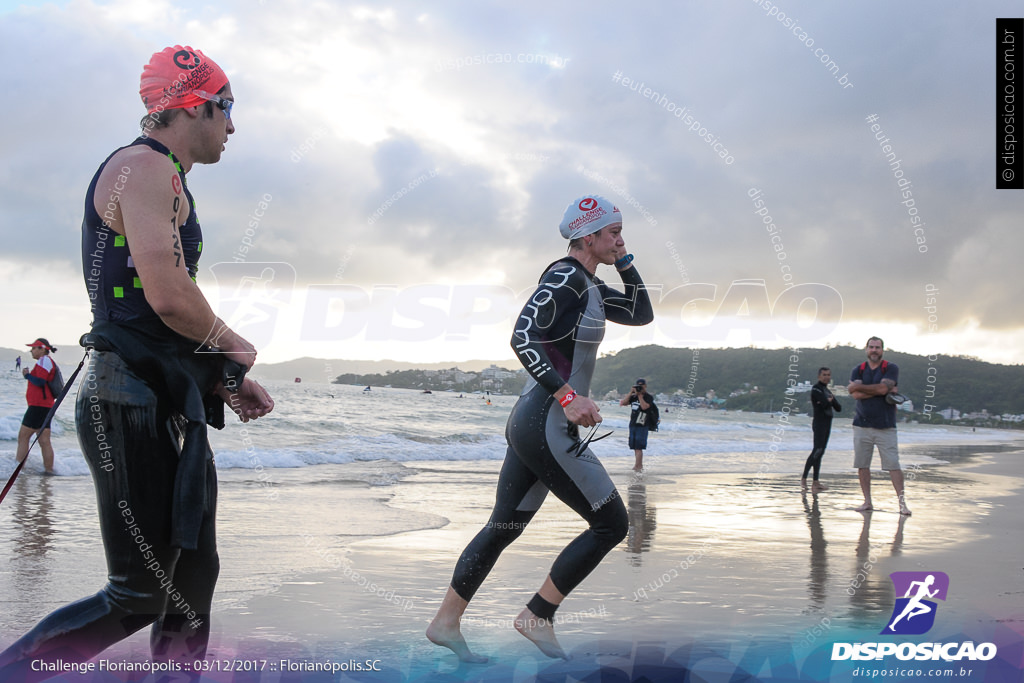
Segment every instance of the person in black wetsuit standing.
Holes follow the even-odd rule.
[[[810,398],[813,410],[812,426],[813,438],[812,450],[806,461],[801,480],[801,486],[803,490],[807,490],[807,475],[813,467],[812,492],[818,492],[829,488],[819,482],[821,461],[829,440],[834,412],[841,412],[841,406],[828,387],[831,381],[831,370],[826,367],[821,367],[818,373],[818,381],[812,388]]]
[[[68,664],[85,662],[112,644],[151,624],[151,655],[174,673],[206,656],[211,602],[220,566],[215,537],[216,471],[206,437],[206,423],[222,428],[225,402],[243,422],[268,414],[275,405],[267,393],[251,379],[237,380],[255,361],[256,349],[218,319],[195,282],[203,237],[185,175],[196,163],[216,164],[234,127],[230,117],[233,95],[226,75],[214,62],[190,47],[175,46],[154,54],[142,73],[140,94],[147,109],[142,137],[111,154],[94,175],[86,196],[82,235],[84,277],[92,308],[93,327],[82,343],[92,349],[75,404],[78,439],[94,480],[102,539],[108,566],[108,584],[99,592],[53,612],[0,655],[0,681],[35,681],[54,675]]]
[[[548,265],[517,320],[510,343],[530,376],[507,421],[506,432],[508,447],[499,478],[495,504],[490,519],[459,557],[447,595],[425,634],[432,642],[450,648],[464,661],[486,661],[471,652],[459,628],[462,614],[504,549],[520,535],[550,491],[587,521],[589,526],[559,554],[543,584],[514,622],[516,629],[551,657],[566,657],[554,634],[553,617],[560,603],[628,533],[627,511],[610,477],[586,444],[580,428],[596,427],[602,420],[597,404],[589,397],[591,380],[606,320],[627,325],[641,326],[654,320],[650,299],[622,239],[621,213],[610,201],[598,196],[583,196],[569,205],[560,224],[561,235],[570,240],[567,256]],[[595,276],[598,264],[614,265],[622,280],[624,292],[613,290]]]

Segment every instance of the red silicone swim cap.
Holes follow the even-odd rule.
[[[173,46],[153,54],[148,64],[144,67],[140,81],[140,97],[149,112],[194,106],[204,103],[205,99],[193,94],[198,89],[214,95],[227,84],[228,78],[220,67],[201,52],[188,46]]]

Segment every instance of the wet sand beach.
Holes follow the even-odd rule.
[[[510,680],[584,678],[590,671],[618,669],[629,681],[653,671],[677,681],[688,670],[706,680],[746,673],[768,680],[854,680],[854,668],[879,662],[830,661],[833,642],[879,642],[896,597],[889,574],[895,571],[944,571],[951,587],[930,633],[912,640],[994,642],[1000,650],[994,661],[955,663],[976,670],[973,680],[1019,680],[1024,632],[1024,578],[1020,550],[1020,452],[1002,447],[916,446],[944,463],[907,470],[911,517],[900,517],[888,478],[874,473],[875,512],[859,514],[860,492],[854,471],[823,477],[832,488],[819,494],[802,493],[793,471],[688,474],[685,456],[660,458],[643,479],[632,478],[625,460],[608,465],[630,514],[630,535],[561,606],[555,627],[571,661],[549,660],[512,629],[511,621],[543,579],[553,558],[584,526],[569,509],[551,497],[519,540],[506,551],[467,611],[462,630],[474,650],[491,658],[487,665],[460,664],[452,653],[429,643],[422,634],[443,595],[459,552],[488,518],[498,461],[367,463],[275,471],[275,499],[270,499],[248,472],[222,472],[219,531],[223,567],[215,605],[210,661],[268,660],[246,680]],[[31,477],[20,481],[2,513],[7,520],[0,543],[6,549],[2,636],[7,644],[50,610],[99,589],[105,576],[93,514],[75,515],[91,492],[89,480]],[[141,632],[102,655],[111,660],[146,661],[148,636]],[[360,468],[396,484],[375,487]],[[235,680],[236,671],[213,671],[209,680]],[[351,672],[359,663],[381,671]],[[324,672],[309,667],[335,667],[335,679]]]

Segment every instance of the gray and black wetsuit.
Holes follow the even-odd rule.
[[[498,482],[495,505],[489,521],[465,549],[456,566],[451,586],[465,601],[471,599],[503,551],[517,537],[537,512],[549,490],[586,520],[590,526],[563,550],[552,566],[550,575],[558,591],[566,596],[599,564],[601,560],[628,532],[627,512],[608,474],[589,448],[577,455],[578,430],[568,422],[553,394],[567,382],[580,395],[589,396],[590,384],[606,320],[626,325],[641,326],[654,320],[649,296],[635,267],[621,272],[625,293],[613,290],[585,270],[579,260],[569,257],[549,265],[519,317],[510,343],[531,376],[505,426],[508,447]]]

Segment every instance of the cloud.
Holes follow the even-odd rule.
[[[802,33],[752,1],[723,10],[709,6],[636,6],[626,16],[607,8],[529,3],[514,6],[393,4],[382,10],[352,3],[230,2],[212,6],[187,1],[154,6],[80,1],[0,14],[0,35],[25,68],[9,69],[3,77],[9,105],[0,135],[6,161],[0,186],[0,238],[6,263],[52,263],[75,274],[82,201],[90,176],[109,151],[131,140],[142,112],[136,91],[139,70],[152,51],[179,41],[201,48],[228,71],[236,97],[236,132],[221,163],[189,174],[205,231],[204,265],[231,258],[264,194],[273,198],[257,226],[249,259],[287,260],[301,283],[336,281],[341,262],[346,283],[413,285],[426,282],[500,283],[518,289],[535,282],[542,266],[565,251],[556,226],[569,200],[590,191],[606,195],[623,209],[627,242],[647,280],[671,288],[689,280],[715,283],[723,293],[734,280],[761,279],[774,299],[791,281],[823,283],[842,293],[844,320],[922,325],[923,286],[940,284],[943,328],[1019,334],[1015,305],[1024,293],[1012,259],[1021,249],[1018,194],[993,190],[991,127],[993,18],[1012,9],[1009,3],[928,12],[923,2],[887,7],[884,18],[862,8],[794,2],[776,6]],[[867,117],[874,114],[909,180],[923,232],[916,233],[898,182]],[[784,249],[783,260],[750,197],[759,188]]]

